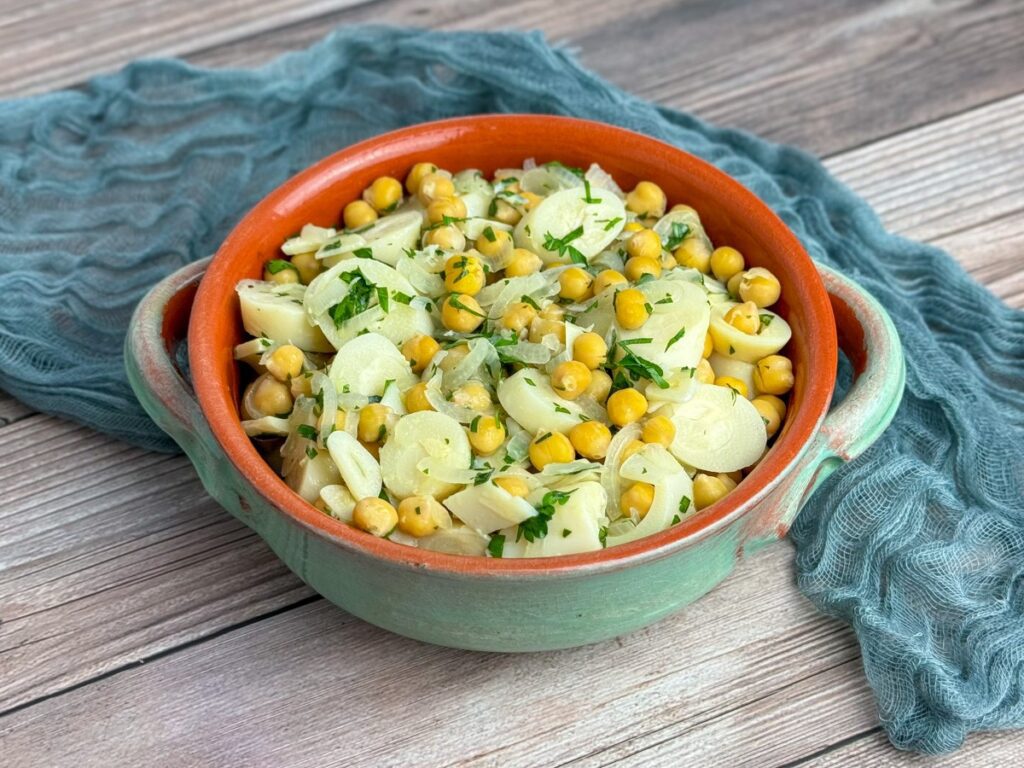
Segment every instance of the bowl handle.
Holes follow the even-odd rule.
[[[149,291],[136,308],[130,323],[125,348],[125,361],[129,382],[139,401],[154,422],[182,448],[196,469],[206,490],[224,507],[249,525],[249,505],[240,500],[241,480],[214,437],[201,410],[187,375],[181,369],[176,353],[184,348],[192,306],[199,283],[209,263],[208,258],[187,265],[163,279]]]
[[[902,398],[906,375],[905,363],[899,336],[886,310],[862,287],[834,270],[819,264],[818,268],[829,296],[835,318],[839,345],[854,366],[854,382],[843,400],[833,405],[819,430],[771,498],[770,524],[754,523],[763,530],[753,532],[746,551],[785,535],[800,509],[820,483],[842,462],[855,459],[877,440],[893,419]]]

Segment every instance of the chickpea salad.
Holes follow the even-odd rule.
[[[528,159],[518,168],[450,171],[424,161],[413,166],[404,180],[380,176],[345,207],[335,227],[309,223],[282,244],[279,255],[265,263],[263,280],[242,280],[237,286],[243,328],[252,338],[235,347],[235,357],[254,371],[242,399],[243,429],[293,490],[320,510],[373,536],[446,553],[492,557],[543,557],[600,550],[663,531],[728,495],[764,454],[786,417],[786,396],[794,384],[791,361],[781,353],[792,335],[786,320],[770,309],[781,297],[780,281],[767,269],[749,266],[738,249],[713,245],[694,206],[670,203],[659,185],[645,180],[626,192],[596,163],[585,169]]]

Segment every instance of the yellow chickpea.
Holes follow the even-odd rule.
[[[553,334],[560,342],[565,343],[565,323],[560,320],[549,319],[539,315],[530,323],[528,337],[529,341],[536,343],[540,343],[546,335]]]
[[[452,293],[443,302],[441,314],[441,321],[447,329],[462,333],[469,333],[477,329],[486,317],[477,301],[471,296],[466,294]]]
[[[423,174],[419,182],[416,193],[417,197],[424,206],[428,206],[435,201],[453,197],[455,193],[454,183],[447,175],[437,172]]]
[[[591,370],[587,366],[580,362],[573,360],[560,363],[553,371],[551,377],[551,386],[557,394],[567,399],[574,399],[584,392],[591,382],[592,377]]]
[[[266,266],[263,273],[263,280],[277,284],[294,284],[300,282],[300,276],[297,268],[291,265],[291,263],[282,259],[275,259]]]
[[[694,504],[698,510],[705,508],[725,497],[729,491],[728,487],[719,477],[702,473],[698,473],[694,478],[693,483]]]
[[[359,418],[357,432],[358,439],[364,443],[381,443],[387,435],[387,420],[392,411],[388,406],[378,403],[372,403],[363,407],[359,412]]]
[[[756,267],[745,272],[738,286],[738,294],[743,301],[751,301],[760,308],[766,308],[776,303],[781,295],[781,286],[778,279],[767,269]]]
[[[726,286],[727,291],[730,296],[738,300],[740,296],[739,293],[739,286],[745,273],[739,272],[734,275],[727,281]]]
[[[626,208],[644,218],[659,217],[664,215],[667,204],[667,199],[663,190],[655,183],[648,181],[641,181],[636,186],[626,197]]]
[[[716,376],[712,367],[707,359],[702,359],[698,364],[695,371],[695,377],[698,382],[705,384],[713,384],[715,380]]]
[[[478,455],[484,456],[493,453],[504,443],[507,435],[504,425],[494,416],[480,416],[473,419],[470,425],[468,436],[471,446]]]
[[[627,278],[621,273],[616,270],[608,269],[599,273],[595,278],[593,284],[593,292],[595,296],[599,295],[607,288],[628,283]]]
[[[645,447],[645,443],[637,439],[633,439],[622,448],[621,455],[621,461],[624,461],[637,452]]]
[[[609,395],[612,384],[612,380],[609,374],[605,371],[599,368],[592,371],[592,378],[590,386],[586,389],[584,394],[592,398],[597,402],[601,404],[605,403]]]
[[[517,302],[512,304],[507,308],[500,321],[503,327],[518,334],[528,327],[537,315],[537,313],[533,306],[524,302]]]
[[[289,381],[290,391],[294,399],[300,396],[313,396],[311,376],[295,376]]]
[[[749,391],[747,385],[741,380],[734,377],[726,376],[720,376],[715,378],[713,383],[718,386],[726,387],[734,391],[739,397],[747,397]]]
[[[559,296],[563,299],[571,301],[581,301],[589,297],[593,279],[590,274],[578,267],[570,267],[559,275],[559,283],[560,287]]]
[[[418,538],[429,535],[442,528],[447,528],[451,526],[451,518],[449,513],[443,505],[431,496],[411,496],[402,500],[399,504],[397,512],[398,516],[398,530]]]
[[[284,415],[292,411],[293,401],[290,389],[285,383],[281,382],[270,376],[263,376],[253,384],[252,404],[260,412],[267,415]]]
[[[673,254],[678,265],[682,267],[695,269],[706,275],[710,272],[710,261],[712,252],[703,238],[696,236],[691,236],[684,239],[676,249]]]
[[[316,257],[314,253],[302,253],[292,257],[291,262],[299,274],[300,282],[308,285],[321,272],[321,263]]]
[[[625,388],[612,393],[607,400],[607,409],[610,422],[619,427],[624,427],[641,419],[648,410],[648,401],[639,391],[633,388]]]
[[[723,318],[725,322],[740,331],[744,333],[752,335],[757,333],[760,327],[760,319],[757,305],[749,301],[737,305],[729,309],[725,314]]]
[[[424,236],[423,241],[424,245],[434,245],[444,250],[451,250],[460,251],[464,249],[466,245],[466,238],[462,231],[456,226],[451,224],[441,226],[428,230]]]
[[[625,265],[625,274],[628,279],[635,282],[640,280],[645,275],[650,275],[655,278],[660,276],[662,269],[660,264],[657,259],[644,256],[636,256],[629,259]]]
[[[566,313],[565,308],[554,302],[552,302],[542,307],[538,314],[539,317],[546,320],[563,321]]]
[[[597,461],[605,458],[611,439],[611,433],[608,427],[601,422],[590,420],[581,423],[573,427],[569,433],[569,438],[574,448],[579,455],[590,460]]]
[[[586,332],[575,338],[572,351],[573,359],[581,363],[591,370],[596,369],[606,363],[608,350],[607,344],[602,336],[594,332]]]
[[[301,373],[305,358],[303,353],[298,347],[289,344],[278,347],[271,355],[266,364],[267,371],[280,381],[285,382]]]
[[[492,479],[494,484],[513,496],[523,498],[529,494],[530,490],[530,486],[524,478],[514,475],[507,475]]]
[[[463,343],[459,343],[446,350],[446,354],[439,364],[440,369],[447,373],[455,368],[469,352],[469,348],[467,344]]]
[[[778,396],[766,394],[759,394],[755,399],[768,403],[775,409],[779,416],[780,420],[784,420],[787,412],[787,407],[785,401]]]
[[[378,213],[369,203],[364,200],[356,200],[347,204],[343,210],[343,220],[344,224],[347,229],[359,229],[375,222],[378,218]]]
[[[642,432],[641,437],[644,442],[650,444],[659,444],[667,448],[671,445],[674,439],[676,431],[675,426],[669,418],[663,415],[655,415],[646,420],[642,428]]]
[[[446,289],[451,292],[475,296],[484,286],[486,282],[486,277],[482,262],[476,257],[466,254],[457,254],[447,260],[444,267],[445,283]]]
[[[625,224],[622,231],[631,232],[639,232],[645,229],[644,225],[638,221],[633,221]]]
[[[535,193],[527,191],[520,190],[519,194],[527,201],[521,206],[526,212],[530,210],[543,200],[543,197]]]
[[[505,275],[508,277],[521,277],[536,273],[543,267],[543,262],[538,255],[526,249],[516,247],[513,251],[509,262],[505,268]]]
[[[426,368],[436,353],[440,350],[440,346],[436,340],[424,334],[418,334],[406,340],[402,347],[402,354],[409,362],[413,372],[420,373]]]
[[[621,327],[630,330],[640,328],[649,318],[651,311],[645,295],[639,289],[629,288],[618,291],[614,298],[614,304],[616,320]]]
[[[375,497],[368,497],[357,501],[352,514],[352,522],[354,526],[375,536],[380,537],[387,536],[398,524],[398,512],[388,501]]]
[[[637,482],[620,495],[620,510],[624,516],[630,516],[635,512],[640,519],[644,518],[652,505],[655,493],[655,489],[653,485],[643,482]]]
[[[490,392],[480,381],[469,381],[452,391],[451,400],[455,405],[477,411],[483,411],[489,408],[492,403]]]
[[[702,358],[706,359],[710,357],[714,350],[713,338],[712,337],[710,331],[707,331],[705,338],[702,353]]]
[[[509,232],[501,229],[495,229],[488,225],[477,238],[475,242],[476,249],[482,254],[489,257],[495,257],[513,249],[513,239]]]
[[[715,249],[711,254],[710,265],[715,278],[725,283],[736,274],[743,271],[745,264],[742,254],[734,248],[724,246]]]
[[[794,383],[794,377],[791,360],[785,356],[777,355],[770,355],[758,361],[753,374],[754,385],[759,394],[781,395],[790,391]]]
[[[391,211],[402,201],[402,185],[396,178],[385,176],[376,178],[363,193],[363,198],[376,212],[381,213]]]
[[[492,218],[505,224],[512,225],[517,224],[522,217],[522,213],[507,200],[499,198],[495,200],[494,206],[495,212]]]
[[[426,382],[418,382],[407,390],[404,397],[404,402],[406,409],[409,413],[434,410],[426,396],[427,386]]]
[[[413,165],[406,177],[405,182],[406,189],[410,195],[415,195],[419,190],[420,185],[423,179],[428,175],[436,172],[438,168],[435,164],[428,162],[420,162]]]
[[[770,439],[777,433],[781,425],[781,417],[774,404],[765,399],[765,395],[754,398],[751,402],[761,417],[765,425],[767,435]]]
[[[467,213],[465,205],[461,199],[457,197],[449,197],[436,200],[430,203],[426,210],[428,221],[432,224],[439,224],[446,221],[464,219]]]
[[[626,251],[629,257],[634,258],[645,257],[656,261],[660,256],[662,248],[662,244],[660,236],[654,230],[643,228],[632,235],[626,242]]]
[[[549,464],[556,463],[567,463],[575,460],[575,453],[569,438],[558,432],[546,432],[537,436],[531,443],[528,449],[529,457],[533,466],[539,471]]]

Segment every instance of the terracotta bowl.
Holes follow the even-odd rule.
[[[806,497],[837,462],[857,457],[890,422],[903,390],[904,370],[898,337],[883,309],[856,284],[812,262],[793,233],[751,192],[711,165],[660,141],[604,124],[553,116],[487,115],[418,125],[349,146],[289,180],[258,204],[237,226],[212,259],[189,266],[158,284],[137,308],[127,345],[127,367],[133,387],[147,411],[188,453],[209,493],[262,537],[292,570],[319,593],[359,617],[400,634],[442,645],[493,651],[524,651],[576,646],[620,635],[660,619],[704,594],[728,575],[740,557],[784,535]],[[784,298],[778,309],[794,329],[790,348],[796,378],[786,425],[765,459],[727,498],[667,530],[636,542],[592,553],[543,559],[498,559],[453,556],[404,546],[370,536],[322,514],[289,489],[260,456],[239,424],[239,372],[231,348],[244,338],[234,288],[240,278],[257,278],[285,238],[306,223],[337,224],[342,206],[380,174],[402,178],[412,163],[428,159],[450,169],[519,166],[526,157],[584,166],[596,160],[626,189],[642,178],[659,182],[671,201],[696,206],[713,242],[739,247],[751,264],[769,267],[781,280]],[[851,358],[858,377],[846,399],[829,413],[840,344]],[[174,364],[176,349],[187,337],[191,380]]]

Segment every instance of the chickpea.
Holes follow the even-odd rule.
[[[266,364],[267,371],[278,380],[284,382],[301,374],[305,358],[303,352],[295,345],[285,344],[274,350]]]
[[[439,366],[441,370],[447,373],[455,368],[469,352],[469,346],[465,343],[459,343],[447,349],[444,358],[440,361]]]
[[[601,422],[590,420],[581,423],[573,427],[569,433],[569,438],[576,452],[585,458],[597,461],[605,458],[611,439],[611,433],[608,427]]]
[[[427,382],[418,382],[408,389],[404,397],[404,402],[407,412],[412,413],[422,411],[430,411],[434,410],[426,396]]]
[[[640,519],[644,518],[649,511],[654,499],[655,489],[653,485],[643,482],[637,482],[620,495],[620,510],[624,516],[630,516],[635,512]]]
[[[643,426],[641,437],[644,442],[650,444],[658,444],[668,448],[672,443],[675,437],[676,430],[674,425],[670,419],[663,415],[655,415],[646,420]]]
[[[621,459],[623,462],[638,451],[644,448],[646,444],[640,440],[633,439],[622,448],[621,455]]]
[[[522,217],[522,213],[515,207],[505,199],[497,198],[494,203],[495,212],[492,218],[505,224],[512,225],[517,224]]]
[[[398,519],[397,524],[400,531],[419,538],[428,535],[440,529],[451,527],[451,518],[447,509],[439,502],[431,496],[411,496],[401,500],[397,511]]]
[[[431,337],[424,334],[419,334],[408,338],[402,346],[402,354],[409,361],[412,371],[420,374],[427,366],[440,349],[438,342]]]
[[[774,404],[765,398],[771,396],[760,396],[754,398],[751,402],[761,417],[765,425],[767,435],[770,439],[777,433],[781,425],[781,417]]]
[[[274,416],[280,416],[290,413],[293,407],[293,400],[290,389],[285,383],[278,381],[271,376],[262,376],[253,383],[252,403],[254,408],[262,414]],[[259,414],[252,414],[254,418]]]
[[[725,314],[723,318],[725,322],[740,331],[744,333],[752,335],[757,333],[760,328],[760,319],[757,306],[752,302],[744,302],[729,309]]]
[[[787,412],[786,402],[777,396],[768,394],[759,394],[755,399],[769,403],[775,409],[779,416],[780,420],[784,420]]]
[[[643,228],[633,234],[626,242],[626,251],[629,257],[634,258],[642,257],[657,261],[661,255],[662,245],[660,236],[652,229]]]
[[[396,178],[386,176],[376,178],[363,193],[363,199],[368,203],[379,213],[392,211],[402,201],[402,185]]]
[[[648,410],[648,401],[639,391],[633,388],[625,388],[617,391],[610,395],[607,402],[608,416],[612,423],[619,427],[624,427],[641,419]]]
[[[416,192],[417,197],[424,206],[428,206],[435,201],[454,197],[455,193],[454,184],[448,176],[438,172],[431,172],[421,176]]]
[[[432,224],[440,224],[449,220],[458,220],[466,217],[466,209],[465,205],[461,199],[457,197],[448,197],[439,199],[431,202],[427,208],[427,215],[428,221]]]
[[[585,390],[585,394],[601,404],[605,403],[609,395],[612,384],[611,376],[605,371],[601,369],[596,369],[592,371],[592,378],[590,386]]]
[[[628,279],[634,282],[638,281],[645,275],[650,275],[655,278],[659,277],[662,271],[661,266],[658,260],[654,258],[643,256],[636,256],[629,259],[625,265],[625,274]]]
[[[388,501],[375,497],[368,497],[357,501],[352,514],[352,522],[354,526],[375,536],[380,537],[388,536],[398,523],[398,514],[395,508]]]
[[[524,302],[517,302],[510,305],[506,310],[501,319],[501,323],[502,327],[513,331],[517,334],[521,333],[523,329],[527,328],[537,315],[537,313],[533,306]]]
[[[476,249],[482,254],[489,257],[495,257],[503,253],[513,250],[513,239],[509,232],[501,229],[495,229],[488,225],[477,238],[475,242]]]
[[[304,284],[309,284],[321,272],[321,263],[316,257],[314,253],[306,253],[298,254],[292,257],[291,262],[299,274],[300,281]]]
[[[560,287],[559,296],[563,299],[571,301],[580,301],[586,299],[590,294],[593,279],[589,273],[578,267],[570,267],[559,275],[559,283]]]
[[[446,289],[451,292],[474,296],[485,286],[486,277],[482,262],[476,257],[466,254],[459,254],[451,257],[447,260],[444,268],[445,282]]]
[[[610,269],[606,269],[599,273],[594,280],[593,287],[593,292],[595,296],[600,295],[605,289],[613,286],[628,283],[627,278],[621,273],[616,270]]]
[[[707,275],[710,271],[711,249],[703,238],[696,236],[689,236],[682,241],[673,254],[678,266],[695,269]]]
[[[528,338],[530,342],[540,343],[545,335],[554,334],[560,342],[564,344],[565,340],[565,323],[560,320],[553,320],[539,315],[530,323]]]
[[[418,193],[421,182],[428,175],[436,172],[438,168],[435,164],[428,162],[420,162],[413,165],[406,177],[405,184],[406,189],[410,195],[414,195]]]
[[[625,224],[622,231],[629,232],[639,232],[645,229],[644,225],[638,221],[632,221]]]
[[[710,357],[714,350],[713,338],[709,330],[706,334],[702,351],[702,358],[706,359]]]
[[[573,360],[560,363],[554,370],[551,376],[551,385],[555,392],[562,397],[569,399],[574,399],[584,392],[591,382],[592,376],[591,371],[587,366],[580,362]]]
[[[575,339],[572,350],[573,358],[592,370],[596,369],[605,364],[607,360],[608,347],[603,337],[595,332],[585,332]]]
[[[504,425],[494,416],[480,416],[473,419],[470,425],[468,436],[471,446],[478,455],[484,456],[493,453],[504,443],[507,435]]]
[[[695,372],[695,377],[698,382],[705,384],[713,384],[715,380],[716,376],[712,367],[706,358],[700,361],[697,366]]]
[[[537,436],[531,443],[528,450],[530,460],[534,467],[539,471],[549,464],[554,463],[567,463],[574,460],[575,454],[573,447],[568,437],[558,432],[546,432]]]
[[[745,272],[737,287],[740,298],[744,301],[751,301],[760,308],[766,308],[776,303],[781,295],[781,287],[778,279],[767,269],[756,267]]]
[[[520,248],[515,248],[512,253],[511,258],[505,269],[505,275],[508,277],[520,277],[529,275],[540,271],[543,266],[543,262],[538,255],[526,249]]]
[[[451,401],[456,405],[478,411],[483,411],[489,408],[492,404],[491,396],[489,391],[480,381],[468,381],[452,392]]]
[[[262,280],[282,285],[287,284],[295,284],[300,282],[300,276],[297,268],[289,262],[282,259],[275,259],[265,267]]]
[[[444,250],[462,251],[466,245],[466,238],[462,231],[455,225],[450,224],[441,226],[428,230],[424,236],[423,241],[424,245],[434,245]]]
[[[770,355],[758,361],[753,374],[754,385],[759,393],[774,395],[781,395],[790,391],[794,383],[794,377],[791,359],[780,355]]]
[[[693,501],[696,508],[701,510],[722,499],[730,491],[719,477],[698,472],[693,481]]]
[[[726,282],[736,274],[743,271],[745,264],[742,254],[737,250],[726,245],[715,249],[711,254],[710,263],[711,269],[716,279]]]
[[[456,293],[451,293],[443,302],[441,314],[442,322],[447,329],[462,333],[469,333],[477,329],[486,317],[477,301],[471,295]]]
[[[745,273],[741,272],[738,272],[730,278],[726,284],[726,288],[729,296],[739,300],[739,286]]]
[[[363,227],[374,223],[378,218],[378,213],[369,203],[364,200],[356,200],[349,203],[344,207],[342,216],[344,225],[348,229],[359,229]]]
[[[529,494],[530,488],[526,480],[522,477],[514,475],[507,475],[493,478],[493,483],[511,495],[522,498]]]
[[[713,383],[718,386],[726,387],[733,390],[738,396],[746,398],[749,392],[747,385],[742,381],[734,377],[726,376],[720,376],[715,379]]]
[[[360,410],[357,432],[358,439],[365,444],[382,442],[387,437],[387,420],[391,413],[391,409],[387,406],[379,403],[373,403],[367,405]]]
[[[651,312],[645,295],[637,288],[627,288],[616,293],[614,299],[615,316],[618,323],[621,327],[630,330],[639,328],[647,321]]]
[[[648,181],[641,181],[636,186],[626,197],[626,208],[644,218],[659,217],[664,215],[667,204],[667,199],[663,190],[655,183]]]

